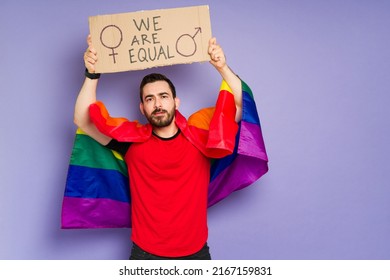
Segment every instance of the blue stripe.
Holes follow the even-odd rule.
[[[237,152],[240,136],[241,131],[240,130],[241,126],[241,122],[247,122],[249,123],[256,124],[260,126],[260,121],[259,119],[255,102],[249,93],[243,90],[243,112],[242,119],[239,125],[239,129],[236,138],[235,146],[234,150],[232,154],[221,159],[213,161],[211,168],[210,175],[210,182],[214,180],[219,174],[231,165],[237,156]]]
[[[92,198],[106,198],[124,202],[130,202],[130,198],[128,178],[118,171],[97,168],[93,168],[75,165],[70,165],[69,167],[67,181],[66,180],[65,196],[69,197]]]
[[[244,91],[243,94],[243,110],[242,121],[243,121],[259,125],[260,127],[260,122],[259,117],[257,111],[256,105],[250,94]]]
[[[236,138],[234,150],[232,154],[224,157],[223,158],[214,160],[211,166],[210,173],[210,182],[214,180],[224,169],[229,167],[237,156],[237,152],[238,148],[239,138],[241,123],[239,123],[239,129]]]

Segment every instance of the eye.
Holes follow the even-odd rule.
[[[146,103],[147,102],[151,102],[153,99],[150,97],[146,97],[148,98],[145,98]]]

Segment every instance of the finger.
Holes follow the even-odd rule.
[[[216,45],[216,38],[214,37],[210,39],[209,42],[208,53],[210,54],[214,49]]]
[[[95,63],[98,59],[96,55],[87,50],[84,55],[84,59],[87,63],[87,61]]]
[[[208,50],[208,54],[211,55],[214,49],[214,46],[213,45],[209,45]]]
[[[92,73],[94,69],[94,64],[90,63],[85,63],[86,68],[91,71],[89,72]]]
[[[92,46],[91,46],[87,48],[85,52],[85,55],[87,55],[97,59],[97,53],[96,49]]]
[[[219,56],[214,56],[212,60],[215,62],[217,62],[221,61],[221,57]]]
[[[90,57],[87,57],[85,60],[86,63],[94,64],[98,61]]]
[[[221,48],[217,45],[212,45],[214,46],[211,46],[209,50],[209,54],[210,56],[214,56],[220,53],[221,52]]]
[[[92,46],[91,46],[85,51],[89,54],[87,55],[96,56],[97,54],[97,53],[96,49]]]
[[[95,48],[93,47],[92,43],[92,39],[91,35],[88,35],[87,40],[88,46],[87,51],[89,51],[95,55],[97,54],[97,52]]]
[[[86,57],[85,62],[86,63],[88,63],[95,64],[97,61],[98,60],[91,57]]]
[[[87,42],[88,46],[91,46],[92,44],[92,37],[90,33],[87,37]]]
[[[223,55],[222,49],[219,47],[216,48],[212,51],[211,56],[213,60],[219,60]]]

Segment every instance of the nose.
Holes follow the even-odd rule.
[[[157,109],[162,107],[161,101],[158,97],[157,99],[156,97],[154,107]]]

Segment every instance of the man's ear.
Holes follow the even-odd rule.
[[[180,104],[180,99],[176,97],[175,100],[176,111],[177,109],[178,111]]]
[[[141,101],[139,107],[142,114],[143,115],[145,115],[144,108],[144,106],[142,102]]]

